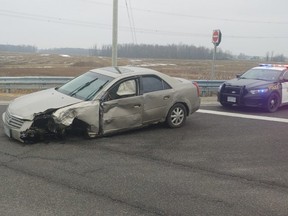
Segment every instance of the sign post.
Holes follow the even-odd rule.
[[[221,43],[222,35],[221,31],[219,29],[217,30],[213,30],[212,39],[212,43],[214,44],[213,59],[212,67],[211,80],[215,80],[215,64],[216,54],[216,50],[217,46]]]
[[[118,34],[118,0],[113,0],[113,21],[112,40],[112,66],[115,67],[117,66],[117,52],[118,40],[117,42]]]

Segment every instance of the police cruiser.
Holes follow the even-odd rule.
[[[237,75],[236,78],[225,82],[219,87],[218,94],[218,100],[222,106],[226,107],[230,107],[234,105],[252,107],[259,107],[264,109],[269,112],[274,112],[281,106],[288,104],[288,65],[261,64],[257,67],[255,67],[247,71],[241,75]]]

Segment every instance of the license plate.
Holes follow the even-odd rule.
[[[4,125],[4,132],[10,139],[11,137],[11,130],[7,127]]]
[[[231,102],[236,103],[236,97],[232,97],[228,96],[227,98],[227,102]]]

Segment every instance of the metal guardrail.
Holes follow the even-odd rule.
[[[23,90],[32,89],[45,89],[54,87],[59,86],[71,80],[74,77],[54,76],[24,76],[22,77],[0,77],[0,88],[6,92],[7,93],[11,92],[11,90],[20,90],[25,89]],[[225,80],[192,80],[196,82],[197,82],[200,88],[201,88],[201,92],[202,96],[208,96],[214,93],[216,93],[219,87]]]
[[[50,76],[26,76],[22,77],[0,77],[0,88],[4,90],[4,91],[8,93],[12,90],[35,89],[45,89],[54,87],[59,86],[71,80],[74,77]]]
[[[196,82],[197,82],[201,90],[201,95],[204,96],[211,96],[213,94],[217,93],[219,86],[225,82],[227,80],[192,80]]]

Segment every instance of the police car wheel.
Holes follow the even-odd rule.
[[[280,98],[278,94],[276,93],[271,93],[271,94],[268,99],[266,105],[266,111],[271,112],[275,112],[278,108],[280,104]]]

